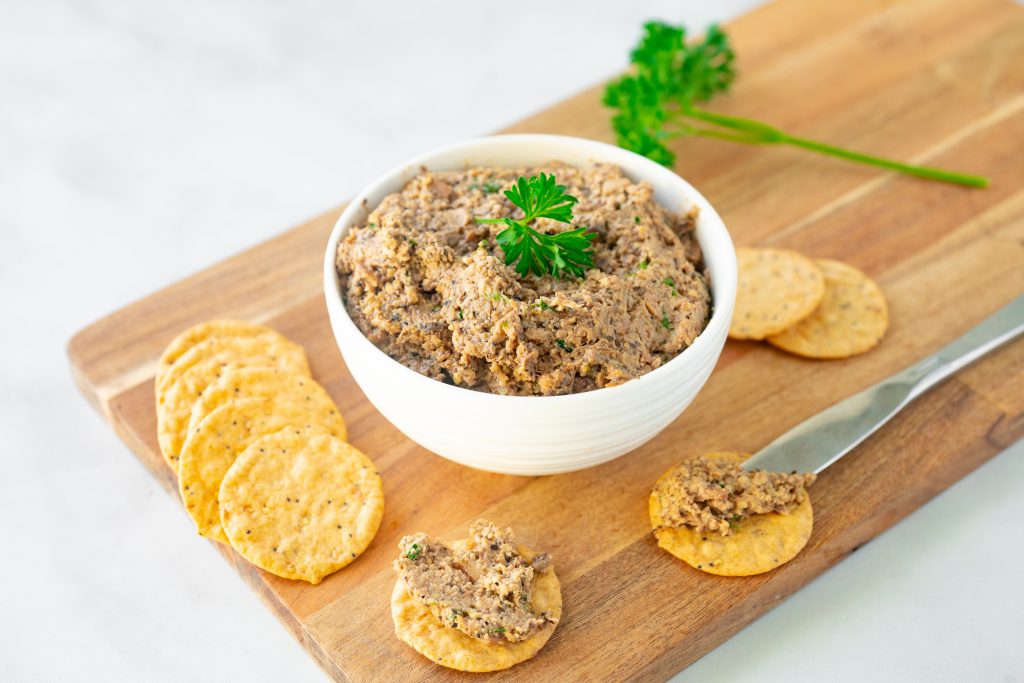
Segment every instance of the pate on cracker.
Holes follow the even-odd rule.
[[[228,540],[221,526],[219,499],[220,487],[224,477],[237,457],[255,440],[289,427],[296,427],[306,430],[316,428],[338,438],[345,439],[345,425],[336,409],[314,411],[308,409],[303,400],[291,400],[285,395],[273,397],[246,397],[226,401],[207,415],[188,436],[182,449],[179,464],[179,490],[187,512],[196,524],[199,534],[226,544]]]
[[[766,337],[769,344],[795,354],[816,359],[840,359],[863,353],[871,349],[881,341],[888,327],[889,317],[886,299],[878,284],[861,271],[845,263],[828,259],[818,259],[816,263],[825,276],[825,294],[821,302],[811,314],[783,331]]]
[[[317,584],[326,576],[350,564],[365,550],[376,534],[383,512],[384,499],[380,475],[367,457],[342,440],[317,430],[290,427],[253,441],[231,466],[224,477],[218,494],[222,527],[233,548],[253,564],[275,575]]]
[[[729,333],[730,338],[759,340],[782,331],[811,314],[821,301],[825,292],[824,276],[814,261],[794,251],[775,249],[739,248],[737,252],[738,270],[737,297]]]
[[[659,546],[698,570],[722,576],[749,576],[769,571],[793,559],[808,542],[813,528],[813,512],[806,488],[815,480],[815,475],[740,470],[739,465],[748,458],[748,453],[710,453],[674,467],[660,477],[649,497],[649,515]]]
[[[400,543],[400,554],[394,565],[400,576],[392,593],[391,608],[397,636],[422,655],[444,666],[462,671],[483,672],[505,669],[532,657],[547,643],[561,616],[561,590],[549,557],[517,545],[510,529],[502,530],[485,520],[479,520],[470,527],[470,537],[448,544],[421,533],[404,537]]]

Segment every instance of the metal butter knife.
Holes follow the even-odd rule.
[[[785,472],[793,471],[818,473],[847,453],[887,422],[906,405],[946,378],[1003,344],[1024,333],[1024,294],[1020,296],[987,319],[945,347],[896,374],[808,419],[781,436],[747,460],[742,467],[747,470],[757,469]]]

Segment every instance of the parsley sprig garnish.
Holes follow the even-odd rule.
[[[573,216],[573,206],[578,202],[577,198],[566,193],[566,187],[556,184],[554,175],[542,173],[528,178],[522,177],[503,194],[524,212],[523,219],[516,220],[509,217],[497,218],[476,218],[475,222],[490,224],[502,223],[508,226],[495,237],[504,252],[506,265],[516,264],[515,270],[521,277],[531,272],[538,276],[549,275],[561,278],[566,273],[581,278],[593,264],[590,247],[596,235],[585,228],[577,228],[553,234],[542,233],[528,225],[537,219],[544,218],[567,224],[571,223]]]
[[[987,178],[930,167],[914,165],[849,150],[822,142],[794,136],[770,125],[750,119],[713,113],[696,106],[729,89],[736,75],[733,65],[734,55],[726,34],[716,26],[710,27],[703,39],[687,44],[685,27],[650,21],[644,27],[644,35],[630,56],[636,72],[615,80],[607,86],[603,102],[617,111],[612,120],[618,144],[667,166],[674,164],[675,155],[665,144],[673,138],[692,135],[749,144],[781,144],[920,177],[974,187],[987,187]]]

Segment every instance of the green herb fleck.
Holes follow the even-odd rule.
[[[541,310],[550,310],[552,307],[543,300],[538,298],[538,301],[532,305]]]
[[[422,549],[419,544],[413,543],[410,548],[405,557],[410,560],[416,560],[420,556]]]
[[[498,291],[494,291],[487,297],[493,301],[499,301],[507,299],[504,294]]]
[[[660,322],[664,329],[670,329],[671,327],[671,323],[667,315],[663,314],[663,316]]]
[[[635,223],[639,224],[641,222],[641,218],[640,216],[636,216],[634,217]]]
[[[555,342],[560,348],[567,352],[572,352],[574,348],[562,339],[556,339]]]
[[[488,181],[483,184],[482,187],[483,191],[488,194],[492,194],[501,190],[500,185],[494,182]]]
[[[493,634],[502,634],[506,632],[506,631],[505,627],[498,627],[496,628],[491,630],[492,635]]]
[[[630,277],[636,276],[639,271],[645,270],[649,267],[650,263],[650,259],[645,257],[642,261],[640,261],[635,270],[626,274]]]

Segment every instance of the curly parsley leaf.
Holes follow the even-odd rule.
[[[792,135],[762,122],[710,112],[696,106],[729,89],[735,78],[734,55],[726,34],[715,25],[700,39],[687,44],[685,27],[658,22],[647,22],[641,40],[630,56],[635,71],[607,84],[603,103],[616,110],[611,122],[619,145],[667,166],[675,164],[675,153],[666,145],[672,138],[691,135],[749,144],[780,144],[924,178],[975,187],[987,187],[987,178],[930,167],[919,166],[854,151]]]
[[[662,93],[669,95],[684,103],[705,102],[717,93],[727,91],[736,75],[733,65],[734,55],[725,33],[713,24],[703,38],[688,45],[686,41],[686,30],[684,26],[674,26],[659,22],[648,22],[644,27],[645,33],[640,42],[631,54],[631,62],[636,66],[637,74],[646,79]]]
[[[635,74],[624,76],[606,86],[604,104],[620,111],[611,120],[620,145],[670,167],[676,156],[664,143],[677,134],[666,128],[677,108],[708,100],[716,93],[727,91],[735,77],[733,65],[734,55],[725,33],[713,25],[702,40],[687,44],[685,27],[650,21],[644,27],[644,36],[631,54],[631,61],[635,68]]]
[[[547,218],[569,224],[572,219],[572,207],[579,201],[576,197],[566,194],[564,186],[556,184],[555,176],[543,173],[527,178],[521,176],[513,187],[504,192],[505,196],[525,213],[523,223],[529,223],[538,218]]]
[[[567,274],[581,278],[592,265],[591,244],[596,235],[585,228],[577,228],[553,234],[538,231],[528,224],[542,218],[569,224],[573,217],[573,206],[578,202],[577,198],[566,193],[566,188],[556,183],[554,175],[542,173],[529,178],[520,177],[512,187],[504,192],[509,201],[522,210],[524,215],[522,219],[502,218],[475,218],[477,223],[501,223],[508,226],[495,237],[505,256],[505,264],[515,264],[515,271],[522,276],[532,273],[538,276],[551,275],[560,278]]]

